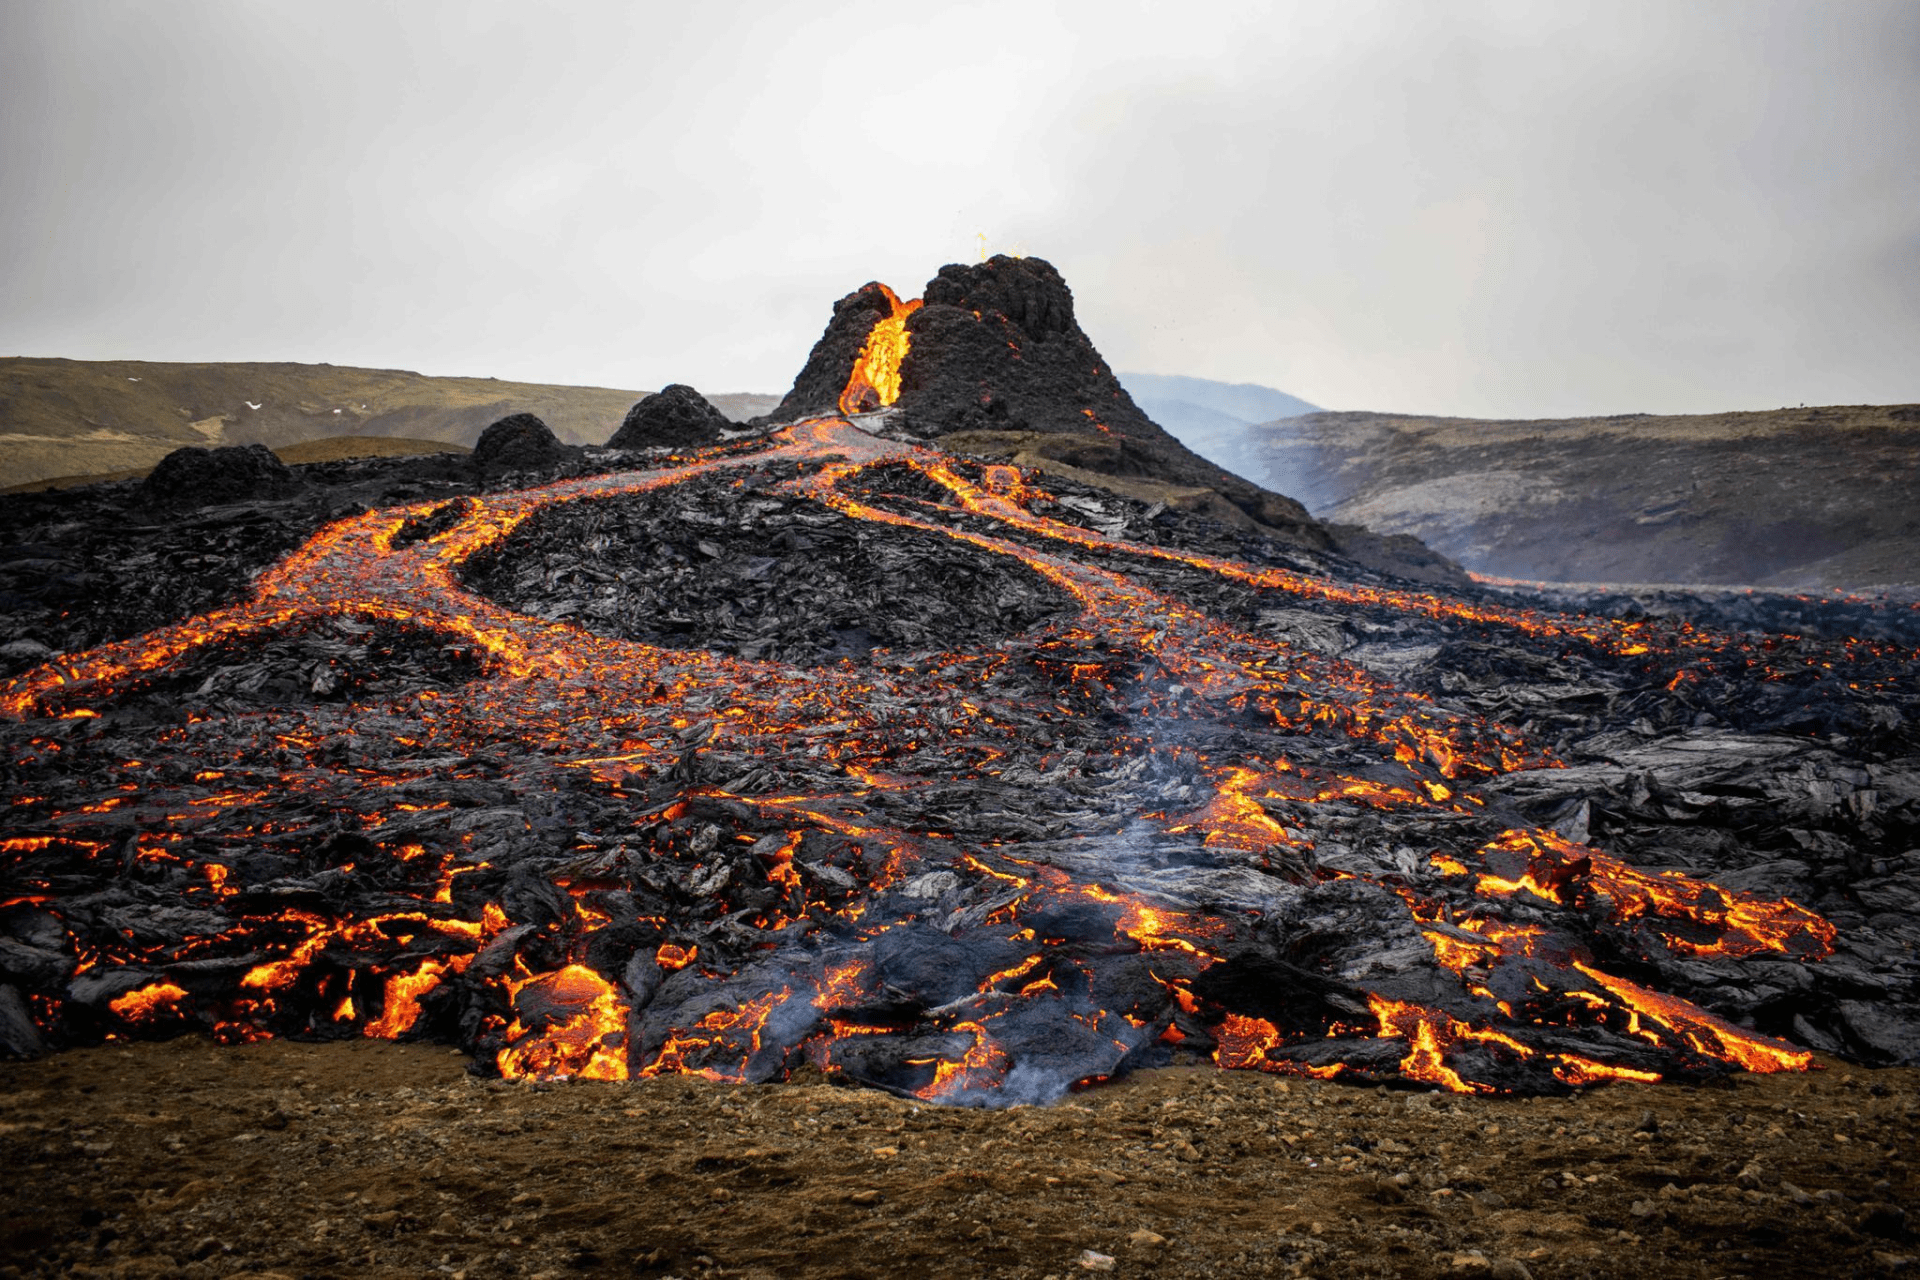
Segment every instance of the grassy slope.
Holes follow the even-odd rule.
[[[144,469],[179,446],[262,442],[271,446],[345,435],[397,437],[471,445],[485,425],[511,412],[534,412],[570,443],[604,443],[630,406],[646,391],[520,383],[484,378],[429,377],[410,372],[285,363],[163,363],[16,357],[0,359],[0,488],[56,476],[90,475]],[[766,410],[776,397],[723,395],[712,397],[722,411],[741,418]]]
[[[273,447],[273,452],[287,465],[327,462],[356,458],[406,456],[439,453],[468,453],[467,447],[446,442],[382,436],[334,436]],[[153,468],[139,467],[104,473],[90,473],[45,477],[1,488],[0,494],[31,492],[69,488],[98,483],[144,478]]]
[[[1842,587],[1920,582],[1920,406],[1839,406],[1744,413],[1527,421],[1490,421],[1363,413],[1321,413],[1264,424],[1250,433],[1261,465],[1249,477],[1297,497],[1323,518],[1412,534],[1478,572],[1560,581],[1673,582]]]

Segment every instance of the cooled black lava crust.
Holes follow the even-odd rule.
[[[566,504],[540,511],[499,546],[469,563],[467,586],[514,611],[573,622],[594,633],[657,645],[810,665],[864,658],[878,648],[900,652],[973,648],[1074,618],[1080,610],[1073,598],[1018,562],[930,533],[853,520],[812,501],[765,491],[784,475],[768,472],[748,479],[763,491],[743,496],[733,475],[686,483],[664,491],[617,499]],[[873,478],[872,498],[906,486],[883,472]],[[943,521],[947,514],[926,511],[924,517]]]

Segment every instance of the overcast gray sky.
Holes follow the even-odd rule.
[[[785,390],[839,295],[875,277],[910,295],[943,263],[1016,249],[1053,260],[1075,290],[1081,323],[1116,368],[1266,383],[1326,406],[1508,417],[1920,400],[1920,3],[1847,0],[1806,3],[1114,3],[362,3],[357,0],[0,0],[0,354],[171,360],[301,360],[642,388],[683,380],[710,391]]]

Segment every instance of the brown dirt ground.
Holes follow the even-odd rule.
[[[373,1043],[223,1047],[194,1040],[110,1046],[0,1067],[0,1275],[251,1277],[624,1275],[645,1277],[1084,1276],[1594,1276],[1870,1275],[1907,1269],[1915,1248],[1900,1207],[1912,1199],[1917,1070],[1866,1072],[1836,1063],[1808,1076],[1740,1077],[1706,1086],[1612,1086],[1565,1099],[1459,1099],[1196,1069],[1149,1072],[1051,1106],[990,1112],[931,1107],[819,1080],[753,1088],[686,1079],[547,1085],[476,1080],[446,1047]]]

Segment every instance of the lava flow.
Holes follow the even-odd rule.
[[[839,399],[839,407],[842,414],[857,414],[892,405],[898,400],[901,387],[901,368],[911,343],[906,328],[907,317],[923,304],[917,299],[903,302],[884,284],[881,289],[891,311],[874,324],[855,362],[851,376]]]
[[[1821,963],[1836,948],[1836,928],[1807,908],[1629,862],[1514,818],[1474,790],[1484,781],[1560,764],[1550,746],[1188,601],[1165,575],[1189,574],[1265,603],[1345,603],[1586,645],[1611,656],[1724,653],[1731,640],[1603,619],[1544,617],[1424,593],[1354,586],[1099,532],[1067,521],[1032,477],[881,437],[828,417],[657,466],[357,515],[331,524],[259,581],[248,601],[29,670],[0,691],[14,757],[3,920],[49,957],[26,990],[37,1033],[53,1046],[134,1035],[441,1037],[507,1076],[619,1078],[689,1072],[731,1080],[776,1080],[802,1064],[925,1100],[987,1105],[1041,1101],[1140,1066],[1201,1056],[1225,1067],[1486,1093],[1810,1066],[1810,1053],[1652,986],[1670,964]],[[961,648],[877,649],[808,663],[703,648],[626,639],[592,600],[542,618],[482,592],[478,581],[543,583],[515,558],[572,510],[639,514],[677,494],[711,493],[778,526],[786,547],[849,521],[874,556],[950,555],[928,592],[956,591],[990,570],[1029,585],[984,591],[989,613],[1027,598],[1048,620]],[[219,689],[221,664],[268,646],[315,646],[310,687],[333,688],[333,651],[377,649],[427,675],[404,687],[272,704],[236,696],[180,718],[153,699]],[[912,308],[891,296],[840,402],[851,413],[894,401]],[[1372,871],[1352,869],[1369,822],[1397,822]],[[689,526],[720,540],[729,523],[687,507]],[[611,593],[622,566],[589,566]],[[662,602],[647,625],[681,625]]]

